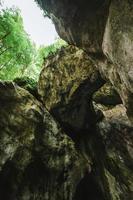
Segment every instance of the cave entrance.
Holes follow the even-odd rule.
[[[104,199],[101,189],[100,189],[98,184],[95,179],[93,174],[91,173],[87,173],[84,177],[79,183],[77,186],[75,194],[73,200],[104,200]]]

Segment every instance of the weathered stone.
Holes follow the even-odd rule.
[[[70,46],[63,48],[59,51],[54,56],[47,59],[43,69],[40,75],[38,87],[38,91],[45,105],[52,113],[58,120],[66,129],[65,130],[69,129],[72,133],[71,137],[76,137],[79,135],[76,133],[81,133],[82,131],[89,130],[92,125],[96,123],[97,117],[93,109],[93,106],[91,102],[92,96],[94,92],[98,90],[104,83],[104,82],[97,70],[89,58],[88,55],[81,50],[73,46]]]
[[[132,57],[133,43],[133,5],[132,0],[72,0],[37,0],[53,21],[60,36],[68,42],[85,50],[87,54],[80,50],[73,47],[68,47],[49,59],[41,74],[39,85],[39,92],[45,105],[61,124],[68,134],[74,139],[78,154],[71,139],[63,133],[63,131],[46,110],[34,97],[24,90],[10,83],[0,83],[0,106],[1,110],[0,135],[0,199],[16,200],[27,200],[31,199],[36,200],[72,200],[75,189],[74,200],[86,200],[85,193],[88,199],[113,200],[129,200],[133,199],[133,177],[132,173],[133,165],[133,127],[128,117],[132,120],[133,116],[133,78],[132,65],[133,61]],[[115,89],[119,94],[124,105],[118,105],[112,108],[99,105],[93,106],[92,100],[92,96],[104,83],[100,75],[105,79],[112,84]],[[100,108],[103,115],[98,116],[94,111],[94,107]],[[127,109],[128,118],[125,109]]]
[[[0,119],[1,117],[0,126],[0,199],[5,200],[31,200],[29,199],[40,200],[44,199],[53,200],[57,199],[62,200],[72,200],[77,183],[79,182],[84,175],[85,170],[90,169],[90,165],[88,160],[80,156],[76,151],[73,143],[69,137],[65,135],[61,129],[46,110],[42,106],[29,92],[19,87],[11,82],[0,82]]]
[[[53,21],[55,25],[56,29],[60,36],[70,44],[74,44],[76,46],[81,47],[87,51],[91,52],[92,53],[98,53],[98,54],[102,52],[102,46],[103,36],[107,18],[109,5],[110,0],[76,0],[72,1],[68,0],[36,0],[47,13]]]
[[[33,79],[26,76],[22,77],[19,77],[14,79],[13,82],[14,82],[19,86],[27,90],[34,96],[38,99],[39,98],[38,95],[39,97],[37,90],[37,81],[36,81]]]
[[[127,114],[132,121],[133,118],[133,71],[132,67],[133,59],[132,53],[133,49],[133,5],[132,0],[121,0],[123,1],[107,0],[74,0],[76,1],[62,0],[55,1],[49,0],[37,0],[41,6],[47,13],[51,17],[60,36],[69,43],[79,47],[86,51],[93,60],[95,64],[99,70],[104,79],[107,79],[115,88],[119,94],[127,110]]]
[[[131,120],[133,119],[133,65],[133,53],[132,55],[133,49],[133,2],[125,0],[119,1],[112,0],[109,12],[108,22],[107,23],[104,36],[103,45],[103,50],[108,59],[113,65],[114,66],[108,65],[107,65],[101,70],[104,75],[109,78],[110,82],[112,83],[119,93],[124,104],[127,109],[127,113]]]
[[[94,101],[99,104],[101,104],[107,106],[114,106],[118,104],[122,103],[122,102],[119,95],[118,94],[111,84],[107,83],[103,85],[98,91],[94,93],[93,97],[93,101]]]
[[[129,200],[133,198],[133,175],[132,171],[133,167],[133,147],[132,143],[133,139],[133,127],[128,118],[126,114],[126,109],[122,106],[124,105],[118,105],[112,109],[104,111],[105,118],[99,125],[99,129],[104,149],[103,154],[101,158],[103,163],[103,180],[105,181],[103,185],[106,192],[106,196],[108,193],[108,197],[110,200],[110,198],[114,200],[118,199],[119,200]]]
[[[133,163],[132,152],[133,128],[126,114],[126,109],[121,105],[116,105],[121,103],[121,100],[119,96],[111,85],[107,83],[103,86],[102,86],[104,82],[99,75],[96,68],[84,52],[74,47],[67,47],[58,52],[53,57],[49,57],[42,71],[39,82],[39,92],[42,97],[42,99],[45,104],[66,131],[68,135],[70,135],[75,142],[77,148],[85,158],[91,160],[92,166],[92,173],[86,173],[85,177],[80,181],[77,187],[74,199],[79,200],[84,200],[86,196],[93,199],[106,200],[119,200],[132,199],[132,180],[133,182],[132,171]],[[92,99],[92,95],[96,92],[98,97],[103,98],[105,102],[103,103],[108,107],[105,107],[98,105],[93,106],[92,102],[96,97]],[[104,114],[99,116],[101,121],[99,124],[94,109],[96,106]],[[75,90],[72,89],[76,82]],[[89,189],[89,188],[91,188],[92,194]],[[74,71],[70,70],[74,68]],[[112,100],[108,100],[109,97]],[[101,104],[101,101],[97,102]],[[62,94],[64,95],[62,99]]]
[[[133,147],[132,143],[133,139],[133,127],[126,114],[126,110],[122,105],[118,105],[112,109],[104,110],[105,118],[101,122],[97,124],[97,131],[93,126],[93,134],[90,135],[89,133],[85,135],[80,139],[78,148],[88,157],[88,151],[93,164],[92,165],[92,171],[93,169],[92,177],[90,177],[91,182],[93,186],[92,191],[95,190],[96,194],[97,193],[95,199],[116,200],[129,200],[133,198],[133,175],[132,171],[133,167]],[[76,200],[85,199],[84,192],[88,196],[88,200],[91,194],[87,186],[90,187],[90,183],[86,180],[83,179],[78,186],[76,192],[77,192],[76,196]],[[98,191],[96,192],[97,184],[102,192],[102,199]]]

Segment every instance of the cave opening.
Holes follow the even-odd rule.
[[[86,174],[83,179],[79,182],[76,188],[75,194],[73,198],[73,200],[104,200],[104,196],[98,184],[95,179],[94,175],[91,171],[91,173],[86,173]]]

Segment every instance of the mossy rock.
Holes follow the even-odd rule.
[[[114,106],[122,103],[121,99],[119,95],[110,83],[105,83],[107,84],[103,84],[105,85],[101,87],[93,96],[93,98],[94,102],[107,106]]]
[[[13,81],[19,86],[29,91],[33,96],[38,97],[37,86],[37,82],[33,79],[26,76],[22,77],[19,77],[14,79]]]

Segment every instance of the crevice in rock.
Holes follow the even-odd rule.
[[[82,180],[81,180],[77,186],[75,194],[73,200],[104,200],[104,197],[102,192],[97,182],[96,181],[94,176],[92,172],[90,173],[86,173],[86,174]]]

